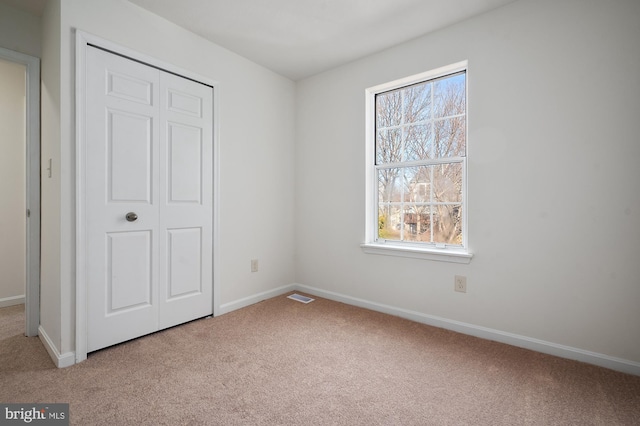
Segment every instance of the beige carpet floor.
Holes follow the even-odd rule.
[[[71,425],[482,425],[640,425],[640,377],[634,376],[455,333],[320,298],[307,305],[280,296],[216,318],[199,320],[91,354],[87,361],[65,369],[56,369],[38,339],[23,337],[22,307],[0,309],[0,402],[42,403],[69,402]]]

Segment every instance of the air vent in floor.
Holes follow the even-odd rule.
[[[295,293],[288,296],[286,297],[306,304],[311,302],[315,300],[315,299]]]

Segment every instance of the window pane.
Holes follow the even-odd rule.
[[[466,136],[465,117],[456,117],[435,121],[434,125],[435,131],[433,144],[436,158],[443,158],[457,156],[466,156]]]
[[[405,149],[403,161],[413,161],[433,158],[433,154],[432,154],[434,142],[430,125],[413,125],[405,127]]]
[[[393,206],[386,204],[380,204],[378,216],[378,237],[383,239],[392,240],[400,240],[401,236],[401,217],[400,208],[397,206]]]
[[[407,241],[431,242],[430,219],[430,206],[407,204],[403,214],[404,223],[404,240]]]
[[[401,147],[401,130],[397,128],[393,129],[380,130],[377,132],[376,145],[376,164],[381,164],[398,162],[400,161]]]
[[[379,203],[401,202],[402,188],[401,190],[402,178],[400,175],[400,169],[394,168],[389,169],[382,169],[378,171],[378,179]]]
[[[450,163],[433,166],[433,201],[438,202],[462,202],[462,163]]]
[[[463,73],[437,80],[434,84],[434,118],[451,116],[465,113],[465,79],[466,75]]]
[[[461,245],[462,243],[461,221],[462,213],[462,207],[459,205],[440,205],[434,206],[433,225],[434,243],[441,243]]]
[[[401,106],[401,98],[400,91],[393,91],[376,95],[376,127],[380,128],[399,125],[401,120],[402,111]]]
[[[409,86],[402,91],[403,97],[403,105],[404,123],[409,124],[427,120],[431,117],[431,83],[422,83],[417,85]]]
[[[419,167],[409,167],[404,170],[404,202],[430,202],[431,194],[430,196],[431,186],[430,166],[421,166]]]

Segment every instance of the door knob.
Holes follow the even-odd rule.
[[[127,221],[132,222],[136,221],[138,219],[138,215],[137,214],[133,212],[130,212],[125,215]]]

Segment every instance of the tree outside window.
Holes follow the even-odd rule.
[[[464,193],[466,150],[466,70],[382,92],[375,93],[375,172],[377,179],[378,240],[425,243],[439,247],[464,245]]]

